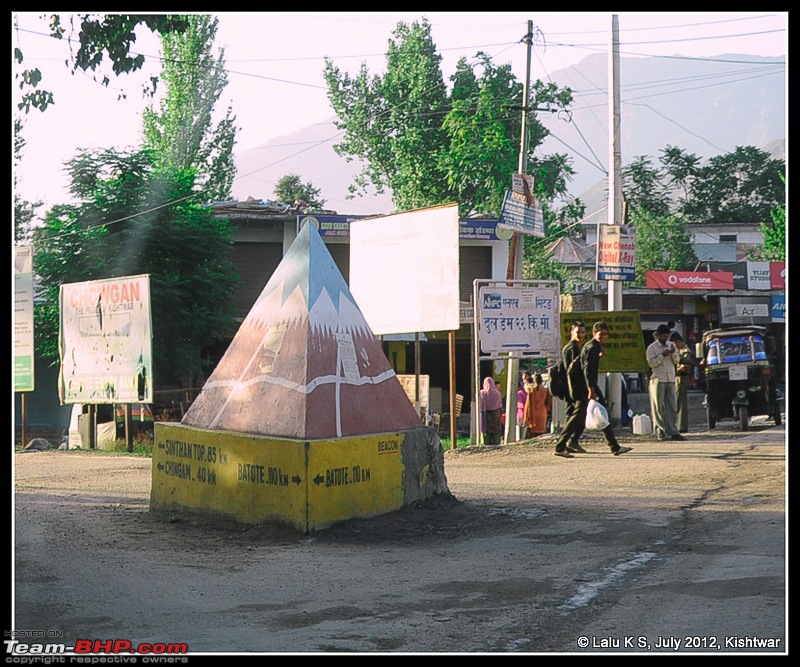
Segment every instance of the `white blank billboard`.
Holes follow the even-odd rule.
[[[455,330],[459,329],[459,238],[458,205],[454,203],[435,207],[362,220],[355,220],[350,223],[350,290],[372,331],[375,335]]]

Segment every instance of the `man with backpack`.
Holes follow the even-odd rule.
[[[571,457],[571,453],[586,453],[585,449],[579,444],[579,439],[585,428],[585,401],[582,406],[572,399],[568,390],[564,399],[567,403],[566,412],[566,421],[556,446],[556,455]],[[572,362],[579,358],[586,333],[584,322],[576,319],[571,326],[570,333],[571,339],[563,348],[561,354],[562,362],[568,376]],[[581,406],[583,408],[581,416],[580,411]]]

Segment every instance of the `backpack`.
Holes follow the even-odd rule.
[[[567,371],[562,358],[556,364],[548,368],[548,372],[550,379],[549,390],[553,396],[562,400],[567,400],[569,397],[569,388],[567,375]]]

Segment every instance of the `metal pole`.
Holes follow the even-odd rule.
[[[618,15],[613,14],[612,22],[611,45],[609,63],[609,89],[610,93],[609,116],[609,156],[610,162],[609,183],[608,225],[620,225],[622,218],[621,160],[620,129],[621,121],[620,117],[619,38]],[[609,400],[610,416],[620,422],[622,404],[621,377],[617,372],[610,375],[609,392]],[[622,280],[608,280],[608,311],[622,310]]]
[[[420,361],[420,342],[419,333],[415,331],[415,407],[419,416],[421,416],[420,386],[421,359]]]
[[[532,48],[533,34],[533,24],[530,19],[527,23],[527,32],[525,38],[527,46],[526,69],[526,76],[523,85],[523,93],[520,150],[518,160],[518,172],[524,175],[527,169],[529,92]],[[516,410],[519,361],[515,358],[514,353],[509,353],[507,365],[507,372],[505,440],[506,444],[516,441]],[[521,233],[515,232],[511,240],[510,253],[507,271],[507,278],[513,280],[522,278],[523,240]]]
[[[97,449],[97,412],[95,404],[89,404],[88,409],[88,419],[90,427],[89,440],[89,449]]]
[[[134,450],[133,444],[132,421],[132,406],[130,403],[126,403],[124,409],[124,419],[125,435],[127,450],[131,454]],[[141,419],[143,406],[140,406],[140,417]]]
[[[27,444],[28,433],[27,424],[28,419],[27,414],[28,410],[27,405],[27,392],[21,392],[21,446],[24,448]]]
[[[448,338],[450,365],[450,375],[449,379],[450,387],[450,423],[451,445],[452,452],[457,450],[457,418],[455,409],[456,383],[455,358],[456,358],[455,331],[448,331]]]
[[[478,315],[479,311],[479,292],[478,283],[477,279],[473,281],[473,301],[474,305],[473,326],[473,388],[474,390],[470,415],[471,445],[481,444],[480,417],[480,387],[481,383],[480,372],[480,360],[479,331]]]

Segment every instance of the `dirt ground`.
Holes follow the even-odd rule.
[[[655,442],[649,437],[619,433],[635,450],[622,457],[612,457],[598,435],[590,434],[584,443],[590,453],[566,461],[552,456],[553,435],[489,451],[481,448],[445,453],[445,470],[452,495],[377,517],[352,520],[307,536],[280,525],[246,526],[216,516],[149,512],[151,459],[92,452],[58,451],[16,453],[14,460],[15,506],[15,628],[60,633],[65,644],[80,638],[127,639],[133,642],[186,642],[191,653],[557,653],[594,651],[582,638],[645,637],[655,651],[659,636],[771,637],[785,650],[785,430],[756,419],[750,432],[742,435],[731,424],[706,433],[696,424],[686,443]]]

